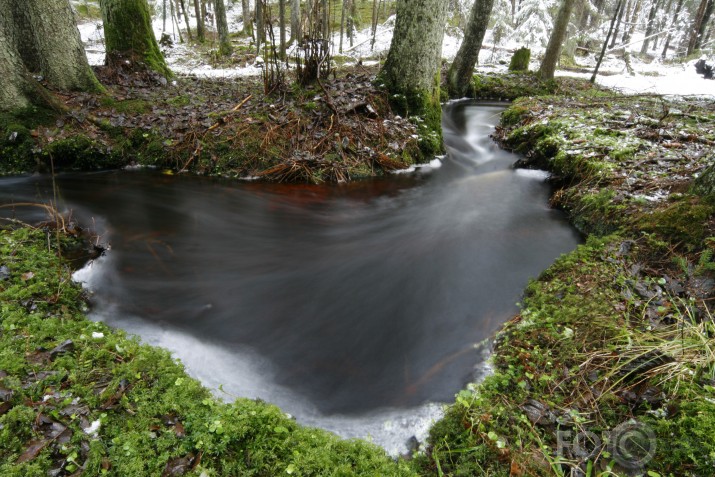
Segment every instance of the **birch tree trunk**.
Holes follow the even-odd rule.
[[[493,6],[495,0],[476,0],[471,9],[470,17],[462,43],[449,70],[447,78],[448,90],[451,97],[462,97],[468,94],[471,86],[474,68],[478,61],[478,57],[487,28]]]
[[[219,41],[219,54],[223,56],[227,56],[231,54],[232,48],[229,35],[229,31],[226,14],[226,10],[224,0],[215,0],[215,18]]]
[[[576,0],[563,0],[558,12],[556,21],[547,46],[538,74],[543,79],[553,79],[555,71],[565,39],[566,39],[569,23]]]
[[[421,143],[423,152],[426,156],[441,149],[441,124],[440,79],[441,51],[446,18],[447,2],[440,0],[398,0],[396,6],[397,15],[391,45],[384,65],[378,77],[389,93],[393,107],[401,115],[420,115],[425,119],[423,124],[432,135],[433,140],[422,139]]]
[[[105,43],[107,54],[107,62],[112,63],[114,57],[120,56],[145,65],[150,69],[168,77],[173,75],[167,66],[154,36],[147,0],[100,0],[105,36]]]

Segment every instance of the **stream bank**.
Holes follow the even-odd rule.
[[[403,118],[392,112],[388,94],[373,84],[377,68],[360,66],[342,68],[323,82],[305,86],[285,81],[268,93],[258,78],[215,78],[179,77],[169,83],[162,77],[148,71],[123,70],[121,66],[94,66],[95,75],[106,88],[105,93],[54,92],[66,109],[59,112],[35,108],[0,115],[0,175],[52,170],[96,170],[129,167],[152,167],[171,173],[188,172],[204,175],[282,182],[346,182],[356,178],[372,177],[430,160],[441,151],[437,134],[429,129],[419,117]]]
[[[555,175],[557,190],[554,198],[591,237],[585,245],[559,260],[527,288],[521,311],[497,336],[494,355],[495,375],[460,392],[444,418],[432,428],[428,451],[415,462],[388,460],[382,451],[363,442],[337,441],[322,432],[298,427],[275,408],[246,400],[234,405],[217,404],[163,352],[118,340],[124,335],[83,319],[78,289],[57,273],[58,263],[51,252],[54,234],[23,231],[3,232],[2,261],[12,264],[12,271],[1,271],[4,352],[3,406],[4,475],[42,475],[61,465],[67,474],[90,461],[89,471],[116,473],[112,458],[131,467],[133,474],[198,475],[214,463],[224,469],[267,475],[291,474],[302,475],[560,475],[574,469],[582,475],[601,471],[621,475],[709,475],[713,465],[715,419],[711,314],[708,305],[712,292],[712,198],[707,179],[691,180],[713,160],[701,139],[712,141],[713,114],[706,105],[667,106],[668,116],[655,115],[661,98],[652,103],[588,90],[582,95],[523,99],[503,115],[502,140],[548,167]],[[107,365],[98,372],[70,360],[64,338],[91,343],[86,359]],[[82,411],[70,407],[77,396],[86,400],[100,419],[81,421]],[[657,129],[652,148],[645,142],[629,148],[654,123],[668,126]],[[632,436],[627,432],[643,429],[644,439],[625,439],[622,446],[607,445],[608,436]],[[92,426],[110,430],[111,442],[92,443]],[[688,130],[701,140],[673,141],[664,135]],[[36,285],[32,301],[20,294],[29,280]],[[633,192],[667,190],[652,201]],[[599,143],[610,135],[594,132],[605,124],[617,139]],[[165,408],[167,419],[149,418],[148,411]],[[178,405],[191,418],[182,420],[169,411]],[[124,391],[135,385],[141,397],[129,400]],[[666,152],[675,149],[683,153],[679,160],[669,160]],[[574,445],[574,438],[591,439],[592,447]],[[28,360],[41,348],[38,365]],[[129,433],[115,419],[131,423]],[[629,446],[642,443],[646,453]],[[168,451],[177,445],[186,454]],[[71,388],[78,396],[60,394]],[[199,432],[187,439],[188,428]]]
[[[557,261],[526,289],[521,312],[497,334],[493,358],[495,374],[459,393],[444,419],[433,427],[427,454],[420,457],[423,473],[454,475],[710,475],[715,465],[715,332],[712,308],[714,291],[715,199],[712,194],[712,145],[715,138],[715,108],[710,100],[618,95],[608,91],[586,88],[579,94],[524,97],[504,112],[497,138],[503,145],[526,155],[520,166],[549,169],[555,189],[551,203],[568,211],[574,224],[588,236],[587,243]],[[506,97],[507,81],[477,78],[475,84],[495,83],[499,88],[484,95]]]

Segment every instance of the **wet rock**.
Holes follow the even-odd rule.
[[[162,473],[162,477],[172,477],[184,475],[188,471],[190,470],[193,463],[195,459],[194,455],[190,453],[183,457],[174,458],[169,460],[163,472]]]
[[[545,404],[533,399],[529,399],[521,408],[526,414],[528,418],[532,423],[542,425],[550,425],[556,423],[556,416]]]
[[[49,356],[50,360],[54,360],[58,355],[74,350],[74,342],[69,339],[63,342],[51,350],[50,349]]]
[[[0,401],[2,402],[6,402],[10,401],[14,393],[14,391],[6,388],[2,386],[0,386]]]

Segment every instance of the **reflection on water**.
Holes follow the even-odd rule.
[[[561,253],[574,248],[579,239],[560,213],[547,207],[548,190],[542,173],[509,169],[516,157],[497,148],[488,137],[503,107],[454,103],[445,108],[445,139],[450,153],[438,169],[337,186],[290,186],[232,182],[140,172],[116,172],[60,176],[57,181],[65,207],[85,221],[94,220],[103,239],[111,243],[112,251],[87,274],[95,291],[96,316],[177,351],[194,373],[213,385],[222,384],[231,394],[259,397],[280,405],[303,420],[344,431],[351,426],[331,415],[351,416],[358,420],[376,416],[386,434],[384,409],[408,410],[393,416],[432,415],[424,403],[449,401],[471,378],[480,357],[473,345],[487,338],[514,312],[522,288]],[[0,202],[50,199],[51,185],[45,177],[0,180]],[[379,442],[379,430],[370,430]]]

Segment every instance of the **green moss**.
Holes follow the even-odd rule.
[[[168,78],[174,76],[165,61],[154,36],[151,24],[151,15],[149,11],[147,2],[143,0],[125,0],[121,1],[108,2],[106,8],[112,10],[107,12],[103,11],[105,40],[108,53],[112,56],[117,55],[142,63],[150,69],[163,75]]]
[[[0,174],[15,174],[37,170],[37,162],[34,156],[35,142],[30,131],[40,126],[52,124],[56,119],[57,115],[54,111],[37,107],[30,107],[9,113],[0,113]]]
[[[54,141],[45,146],[40,155],[44,163],[46,170],[50,170],[51,161],[56,169],[90,170],[115,168],[123,165],[124,161],[120,156],[102,144],[83,135],[77,135]]]
[[[715,206],[695,196],[686,195],[677,199],[666,207],[643,215],[638,221],[638,226],[647,232],[654,233],[659,237],[686,251],[696,251],[701,249],[705,240],[709,235],[709,223],[715,213]]]
[[[120,101],[108,96],[104,96],[100,101],[102,106],[113,109],[118,113],[131,114],[140,114],[145,113],[151,109],[151,106],[148,101],[140,99],[126,99]],[[181,99],[181,96],[177,97]]]
[[[523,47],[515,51],[510,61],[509,70],[511,72],[524,71],[528,71],[529,67],[529,63],[531,55],[531,49]]]

